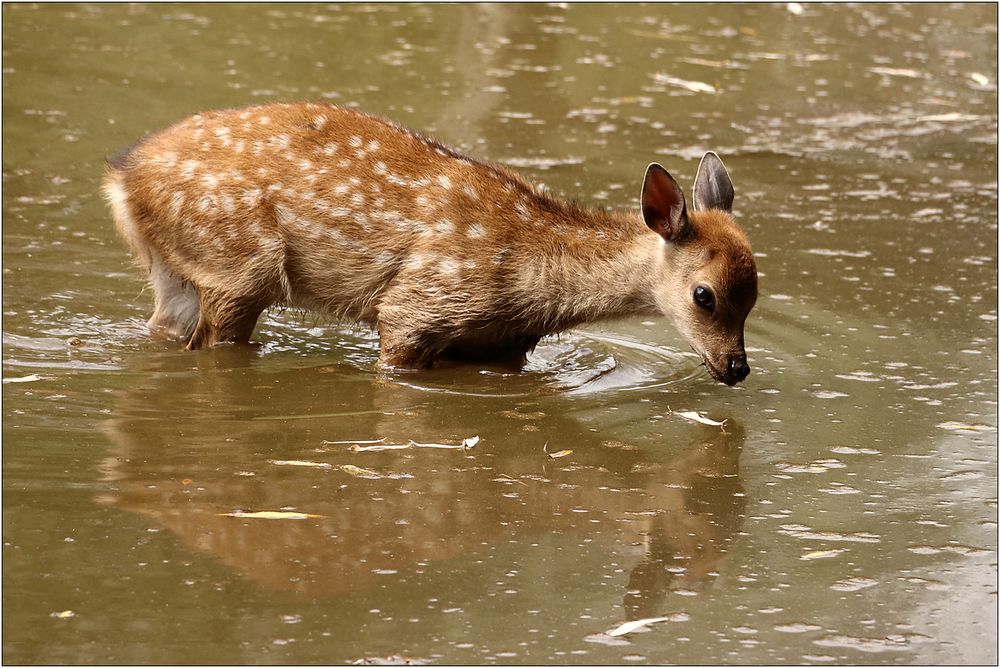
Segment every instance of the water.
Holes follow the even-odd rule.
[[[996,662],[997,229],[996,6],[729,6],[159,6],[4,5],[3,225],[3,659],[15,663],[339,663],[365,659],[451,663],[987,663]],[[757,252],[761,297],[746,326],[752,376],[736,389],[714,383],[665,319],[636,319],[593,325],[542,343],[522,374],[475,368],[377,376],[377,340],[368,332],[290,312],[270,312],[257,328],[258,347],[185,353],[144,337],[151,299],[117,239],[98,191],[103,156],[198,109],[291,99],[330,100],[394,118],[476,155],[509,163],[556,192],[608,207],[634,206],[645,164],[658,159],[688,188],[702,151],[718,150],[735,179],[737,213]],[[667,618],[624,636],[607,634],[628,619]],[[706,427],[678,415],[692,409],[726,426]],[[459,447],[367,448],[413,442]]]

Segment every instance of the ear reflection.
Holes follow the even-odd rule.
[[[665,483],[675,486],[679,493],[661,508],[650,524],[643,558],[630,574],[628,590],[624,598],[627,619],[640,619],[662,614],[661,603],[669,591],[702,589],[720,571],[728,549],[741,527],[747,502],[739,478],[739,460],[746,433],[741,425],[728,421],[725,431],[693,444],[686,454],[674,461]]]

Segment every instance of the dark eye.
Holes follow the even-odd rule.
[[[707,288],[703,286],[697,286],[694,291],[693,298],[695,303],[702,308],[710,312],[714,309],[714,297],[711,291]]]

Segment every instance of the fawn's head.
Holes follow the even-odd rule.
[[[717,380],[732,386],[741,381],[750,373],[744,345],[744,323],[757,298],[757,270],[747,237],[731,216],[734,193],[731,178],[716,153],[708,152],[702,159],[694,181],[692,210],[688,211],[682,190],[670,174],[659,164],[653,163],[647,168],[641,195],[642,214],[647,226],[661,236],[663,261],[655,278],[654,297],[660,310],[672,318],[676,326],[702,358],[711,375]]]

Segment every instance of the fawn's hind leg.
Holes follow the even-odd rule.
[[[275,299],[258,295],[233,295],[201,288],[197,293],[200,306],[200,316],[186,347],[190,351],[224,342],[247,343],[262,312],[274,303]]]
[[[151,335],[162,338],[186,340],[191,336],[199,319],[200,309],[197,295],[192,285],[172,272],[158,257],[153,255],[150,267],[150,283],[154,291],[154,313],[146,323]]]

